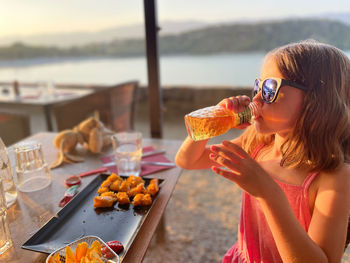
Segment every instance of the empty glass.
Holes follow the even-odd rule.
[[[118,173],[120,175],[131,176],[129,175],[139,176],[141,169],[142,147],[142,134],[139,132],[121,132],[116,134],[112,136],[112,140],[116,162]]]
[[[14,146],[14,150],[16,159],[17,187],[20,191],[25,192],[31,192],[35,191],[40,190],[50,185],[51,181],[51,177],[50,173],[49,168],[43,157],[42,147],[40,143],[36,141],[27,141]]]
[[[6,250],[12,246],[12,242],[11,238],[8,224],[7,219],[7,211],[5,198],[4,191],[2,186],[2,182],[0,180],[0,255],[4,253]]]

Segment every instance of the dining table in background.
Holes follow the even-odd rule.
[[[29,125],[30,135],[42,131],[57,131],[55,124],[55,117],[52,111],[53,106],[61,104],[81,98],[94,92],[93,89],[66,88],[62,89],[56,88],[51,94],[44,91],[40,91],[40,87],[31,86],[29,87],[23,87],[19,86],[19,95],[16,95],[12,86],[1,85],[0,104],[0,113],[15,114],[25,116],[29,119]]]
[[[52,182],[48,187],[37,192],[27,193],[18,192],[17,202],[8,209],[8,218],[13,246],[0,257],[0,262],[14,263],[25,262],[32,262],[41,263],[46,261],[47,254],[31,251],[20,247],[61,209],[58,204],[62,198],[66,189],[64,181],[67,177],[93,169],[101,167],[101,154],[84,153],[85,162],[73,164],[64,164],[58,168],[51,170]],[[181,168],[176,167],[145,176],[145,178],[157,178],[165,180],[146,218],[138,231],[127,252],[122,257],[122,263],[134,263],[141,262],[146,252],[150,242],[161,220],[166,208],[168,202],[174,190],[181,172]],[[57,150],[53,145],[53,140],[57,133],[49,132],[41,132],[29,137],[24,140],[37,140],[42,144],[45,159],[48,163],[52,163],[56,158],[58,154]],[[173,161],[176,153],[181,144],[179,140],[153,139],[144,138],[143,141],[143,146],[152,146],[156,149],[164,149],[166,152],[166,157]],[[94,175],[83,178],[80,191],[90,183],[96,177]],[[112,147],[110,146],[103,151],[102,155],[108,155],[112,154]],[[85,150],[82,148],[77,148],[78,152]],[[11,146],[9,149],[11,158]],[[14,162],[12,155],[12,163]]]

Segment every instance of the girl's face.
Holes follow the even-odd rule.
[[[276,133],[284,137],[294,126],[300,114],[304,97],[304,91],[288,86],[284,86],[280,88],[277,99],[271,104],[264,103],[261,97],[261,90],[253,99],[261,108],[261,115],[255,119],[255,128],[259,133],[268,134],[272,134]],[[271,77],[284,78],[277,66],[273,57],[272,56],[266,58],[261,70],[260,79],[265,79]]]

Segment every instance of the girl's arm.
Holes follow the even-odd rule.
[[[194,141],[189,137],[187,137],[179,149],[175,158],[175,163],[179,166],[185,169],[208,169],[215,164],[209,157],[210,149],[208,145],[207,147],[208,140],[198,141]],[[236,97],[231,97],[220,101],[217,105],[224,107],[235,112],[242,112],[246,106],[250,103],[250,98],[246,96],[238,96]],[[241,145],[241,141],[240,137],[239,137],[231,141],[238,145]],[[247,124],[242,124],[239,128],[243,129],[250,125]]]
[[[320,174],[320,181],[315,203],[313,214],[308,233],[312,240],[319,245],[327,256],[330,262],[340,262],[344,251],[346,237],[350,210],[350,166],[346,164],[340,169],[333,173]]]
[[[273,235],[277,245],[280,254],[284,262],[340,262],[344,251],[350,208],[350,194],[349,190],[350,184],[350,171],[349,166],[345,165],[338,171],[331,174],[320,174],[318,192],[316,197],[314,210],[309,228],[308,233],[302,228],[291,209],[287,199],[280,188],[276,185],[272,187],[267,187],[266,192],[259,200]]]
[[[287,198],[282,190],[257,162],[250,157],[243,149],[225,140],[219,148],[213,148],[210,158],[218,164],[225,166],[228,170],[212,167],[213,171],[229,179],[237,184],[244,190],[253,196],[256,197],[260,204],[270,228],[277,246],[279,252],[284,262],[340,262],[343,254],[348,221],[350,210],[350,165],[346,165],[332,174],[319,173],[318,187],[312,219],[309,228],[308,233],[303,229],[294,214]]]
[[[176,155],[175,159],[175,163],[179,166],[185,169],[191,170],[198,169],[208,169],[216,164],[209,158],[210,150],[210,146],[207,146],[208,140],[198,141],[194,141],[189,137],[187,137],[179,149]],[[239,137],[231,141],[240,145],[240,137]]]

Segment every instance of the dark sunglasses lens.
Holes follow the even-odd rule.
[[[272,79],[269,79],[265,80],[262,86],[262,96],[264,101],[269,103],[272,102],[275,96],[277,88],[277,84],[276,80]]]

